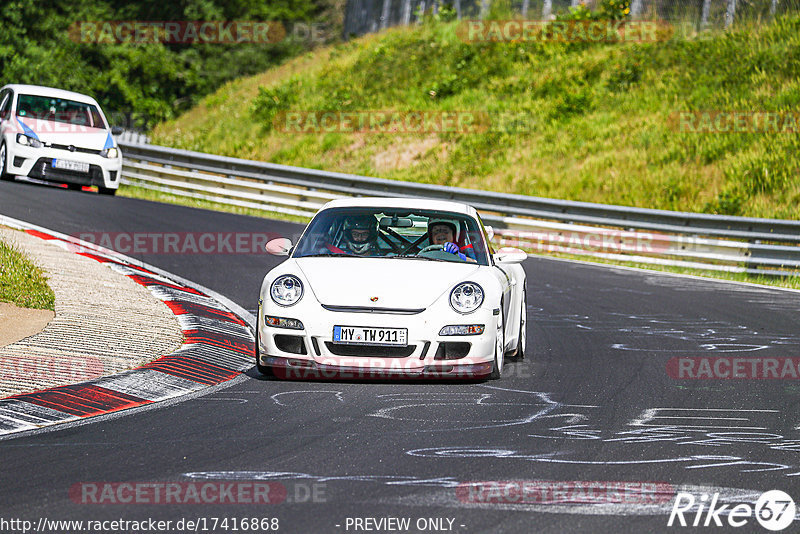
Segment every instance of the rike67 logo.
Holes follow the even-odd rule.
[[[796,508],[793,498],[781,490],[771,490],[762,494],[756,502],[754,506],[748,503],[730,504],[719,504],[719,493],[715,493],[711,496],[703,493],[697,500],[691,493],[679,492],[676,497],[667,525],[671,527],[676,524],[682,526],[705,527],[714,526],[721,527],[725,523],[731,527],[740,527],[750,524],[753,518],[764,528],[771,531],[780,531],[788,527],[795,520]],[[752,532],[752,527],[747,530]]]

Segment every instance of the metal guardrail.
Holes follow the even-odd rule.
[[[494,226],[497,242],[502,245],[512,245],[541,253],[559,252],[655,264],[783,276],[800,274],[800,221],[751,218],[668,211],[560,200],[367,177],[246,160],[119,140],[124,156],[123,183],[182,196],[310,218],[327,200],[348,196],[376,196],[419,197],[461,201],[478,208],[484,221]]]

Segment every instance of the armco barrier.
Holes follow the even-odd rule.
[[[551,199],[368,177],[246,160],[158,146],[119,141],[124,154],[123,183],[182,196],[310,218],[328,200],[350,196],[392,196],[456,200],[470,204],[479,210],[484,221],[494,226],[497,244],[517,246],[539,253],[563,252],[594,257],[726,271],[783,276],[800,274],[800,221],[738,217],[659,210]]]

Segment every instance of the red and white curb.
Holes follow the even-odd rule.
[[[17,394],[0,400],[0,436],[146,405],[184,395],[231,380],[252,366],[255,340],[247,322],[253,322],[252,315],[222,296],[189,281],[110,250],[54,231],[0,215],[0,224],[20,230],[102,263],[149,289],[154,296],[165,303],[176,316],[184,335],[184,343],[178,350],[133,370],[76,384],[54,387],[30,393]]]

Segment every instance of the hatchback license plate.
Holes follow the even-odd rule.
[[[52,167],[54,168],[79,172],[88,173],[90,167],[88,163],[68,160],[58,159],[52,159]]]
[[[333,337],[333,342],[340,344],[379,345],[407,346],[407,329],[403,328],[366,327],[346,326],[334,326]]]

